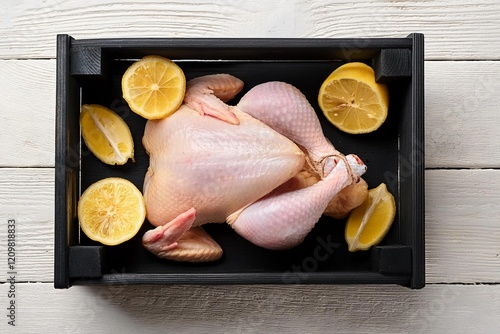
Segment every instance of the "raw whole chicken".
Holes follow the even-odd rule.
[[[230,75],[220,74],[195,78],[188,82],[184,103],[172,116],[159,120],[149,120],[146,125],[143,144],[150,157],[150,165],[146,175],[143,190],[146,203],[147,218],[156,228],[146,232],[142,244],[151,252],[159,257],[181,261],[209,261],[217,259],[223,254],[221,248],[200,226],[207,223],[227,222],[238,234],[256,245],[270,249],[288,249],[300,244],[316,223],[332,198],[345,187],[357,182],[367,168],[356,155],[343,156],[324,136],[318,118],[305,97],[297,88],[282,82],[270,82],[258,85],[245,94],[236,106],[226,105],[243,87],[242,81]],[[320,181],[310,186],[296,186],[303,170],[315,175]]]

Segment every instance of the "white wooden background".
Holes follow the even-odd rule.
[[[500,325],[500,137],[498,129],[500,122],[500,2],[496,0],[335,1],[332,5],[320,0],[262,0],[170,1],[167,5],[163,1],[63,0],[28,1],[1,0],[0,9],[0,284],[0,333],[188,333],[199,332],[376,333],[498,333]],[[161,286],[72,287],[68,290],[54,290],[53,285],[55,51],[56,33],[68,33],[77,38],[135,37],[403,37],[412,32],[425,33],[426,181],[426,245],[427,287],[416,291],[396,286]],[[7,324],[7,284],[6,227],[8,218],[17,221],[17,309],[16,328]]]

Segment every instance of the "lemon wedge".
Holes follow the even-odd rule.
[[[182,103],[184,98],[186,87],[186,81],[185,76],[181,68],[169,59],[158,56],[147,56],[134,63],[127,69],[122,78],[122,92],[124,97],[132,111],[147,119],[160,119],[166,117],[176,111]]]
[[[352,252],[360,250],[366,250],[377,244],[382,240],[389,230],[395,217],[396,209],[395,201],[393,196],[387,189],[384,182],[377,187],[368,191],[368,198],[359,206],[352,211],[349,216],[346,224],[345,233],[345,238],[348,244],[348,249]]]
[[[372,132],[376,130],[383,124],[387,117],[388,113],[389,95],[387,85],[376,83],[373,68],[363,63],[357,62],[352,62],[341,66],[331,73],[323,83],[318,94],[318,103],[325,116],[334,126],[343,131],[352,134],[359,134]]]
[[[142,194],[136,186],[129,181],[121,178],[106,178],[93,184],[85,190],[78,202],[78,217],[82,231],[91,239],[99,242],[105,245],[116,245],[124,242],[135,236],[141,227],[145,219],[146,213],[145,202]]]
[[[134,145],[132,135],[128,126],[121,117],[111,110],[103,106],[95,104],[84,104],[81,109],[80,122],[81,133],[85,143],[91,152],[99,159],[105,163],[112,165],[124,165],[129,159],[133,159],[134,153]]]

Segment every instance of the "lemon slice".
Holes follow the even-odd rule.
[[[125,164],[129,158],[133,160],[134,152],[134,145],[132,135],[128,126],[121,117],[111,110],[103,106],[95,104],[84,104],[81,109],[80,120],[81,133],[86,145],[93,154],[99,159],[105,163],[112,165],[116,164],[121,165]]]
[[[396,209],[395,201],[393,196],[387,189],[384,182],[377,187],[368,191],[368,198],[358,207],[351,212],[347,221],[345,231],[345,238],[349,247],[349,251],[353,252],[359,250],[366,250],[380,242],[384,237],[390,228],[395,217]]]
[[[124,242],[136,235],[143,223],[146,215],[145,202],[141,192],[130,181],[120,178],[106,178],[95,183],[88,187],[82,195],[78,203],[78,217],[82,231],[91,239],[100,242],[105,245],[116,245]]]
[[[373,69],[364,63],[354,62],[342,65],[330,74],[328,78],[324,81],[320,89],[318,97],[319,105],[327,119],[335,126],[342,131],[353,134],[359,134],[372,132],[376,130],[383,124],[387,117],[389,98],[388,90],[386,85],[376,83]]]
[[[168,59],[160,56],[147,56],[134,63],[127,69],[122,78],[122,92],[124,97],[132,111],[147,119],[161,119],[175,112],[180,106],[183,101],[186,88],[186,81],[184,73],[180,67]]]

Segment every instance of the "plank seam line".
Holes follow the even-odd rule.
[[[480,59],[476,58],[466,59],[452,59],[432,58],[427,58],[423,60],[425,61],[444,62],[480,62],[485,61],[496,62],[500,61],[500,58],[488,58]]]
[[[440,282],[438,283],[426,283],[426,286],[438,285],[442,285],[461,286],[459,285],[468,286],[479,286],[483,285],[485,286],[496,285],[500,285],[500,282],[471,282],[467,283],[463,282]],[[54,284],[54,281],[16,281],[16,284]],[[244,287],[249,285],[228,285],[226,286],[240,287]],[[0,282],[0,286],[4,284],[8,284],[10,282]],[[101,285],[93,285],[96,286],[110,286],[107,284],[103,284]],[[141,286],[138,284],[130,284],[130,286]],[[367,283],[367,285],[361,285],[366,287],[369,286],[374,286]],[[333,284],[330,286],[335,286],[339,287],[343,285],[337,285]],[[388,287],[392,286],[396,287],[398,285],[390,285],[385,285]],[[283,287],[287,286],[287,284],[282,284]],[[179,284],[176,286],[183,286],[183,284]],[[269,287],[269,285],[262,285],[262,287],[267,286]],[[274,288],[277,286],[275,285],[272,287]],[[207,285],[208,287],[213,285]],[[314,286],[313,284],[308,286]],[[84,286],[86,285],[81,285]]]
[[[7,166],[0,166],[0,169],[55,169],[55,166],[18,166],[11,166],[5,165]]]
[[[21,57],[13,58],[4,58],[0,56],[0,60],[3,61],[23,61],[40,60],[54,60],[57,58],[55,57],[47,57],[29,58],[19,58]]]
[[[495,167],[487,166],[485,167],[426,167],[425,170],[466,170],[470,171],[477,170],[500,170],[500,167]]]
[[[500,285],[500,282],[441,282],[437,283],[428,283],[425,285],[458,285],[471,286],[490,285]]]
[[[53,284],[53,282],[45,281],[15,281],[16,285],[19,284],[44,284],[48,283]],[[0,282],[0,286],[6,284],[10,284],[10,282]]]

